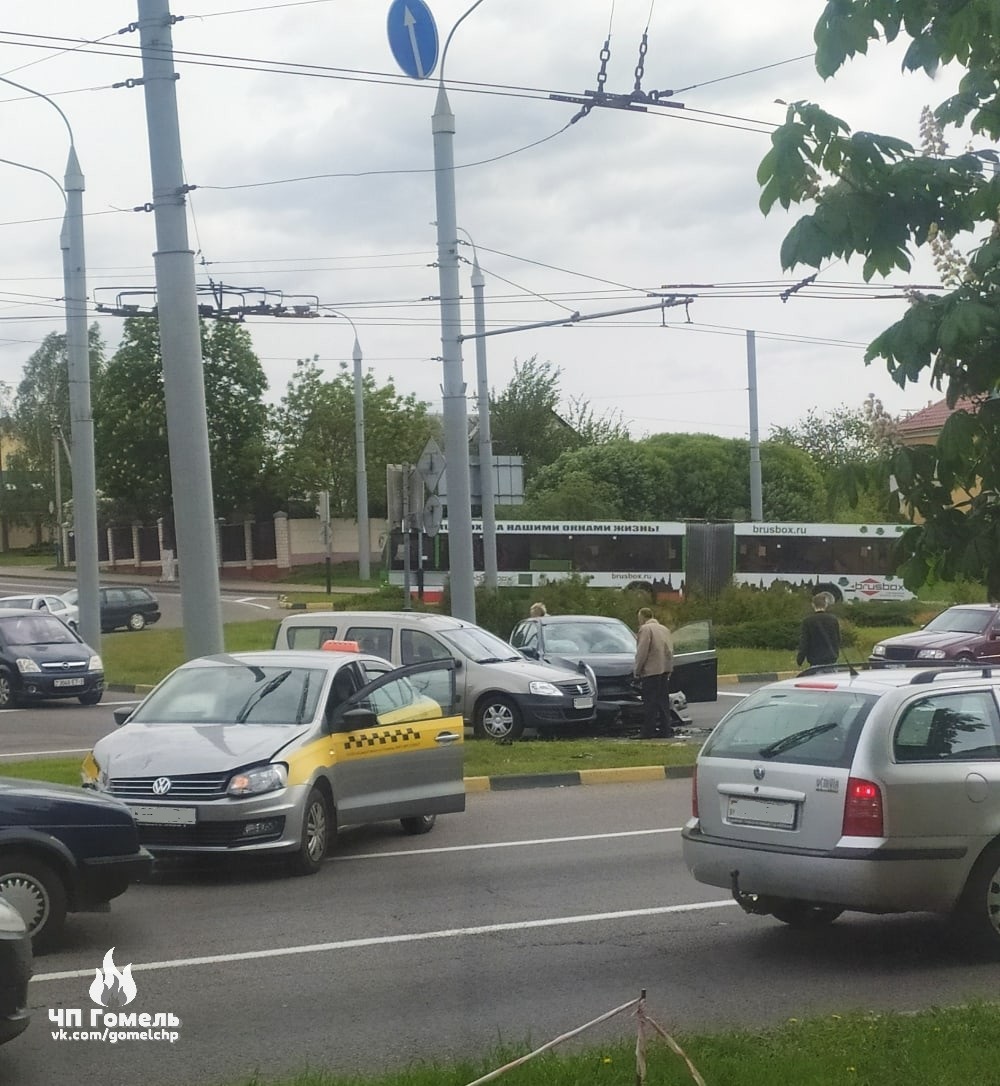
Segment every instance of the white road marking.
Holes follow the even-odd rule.
[[[428,854],[486,850],[534,845],[555,844],[669,833],[680,833],[681,827],[666,828],[591,834],[539,839],[533,839],[487,843],[479,843],[457,846],[448,846],[348,855],[331,855],[329,862],[346,862],[356,860],[406,856],[422,856]]]
[[[699,911],[736,905],[732,899],[709,901],[611,912],[518,921],[497,924],[380,936],[226,954],[211,955],[144,963],[131,963],[133,973],[233,963],[380,946],[487,935],[505,932],[605,922]],[[93,979],[94,970],[92,966],[84,969],[38,974],[32,978],[32,983],[83,978]]]
[[[266,604],[255,603],[253,601],[261,597],[246,597],[244,598],[238,598],[228,602],[240,603],[266,610],[270,610],[270,606]]]
[[[744,698],[749,695],[745,693],[718,690],[718,697]]]

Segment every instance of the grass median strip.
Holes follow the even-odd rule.
[[[574,784],[584,780],[594,784],[601,779],[636,780],[684,774],[679,771],[693,763],[698,748],[697,744],[653,741],[639,742],[610,739],[568,739],[557,741],[526,741],[505,745],[483,740],[469,740],[464,744],[466,777],[487,782],[471,786],[468,791],[481,791],[489,787],[489,781],[506,778],[525,778],[535,775],[575,775]],[[58,757],[8,761],[0,758],[0,775],[37,779],[66,784],[79,784],[81,757]]]

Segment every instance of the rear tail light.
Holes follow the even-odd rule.
[[[875,782],[853,777],[848,779],[843,819],[842,836],[879,837],[883,836],[883,807],[880,787]]]
[[[697,783],[697,766],[695,766],[692,776],[691,809],[693,818],[699,818]]]

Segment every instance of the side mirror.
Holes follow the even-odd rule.
[[[541,657],[537,649],[538,648],[525,646],[518,649],[518,650],[524,657],[537,660]]]
[[[342,727],[337,730],[353,731],[364,728],[378,727],[378,717],[371,709],[364,707],[357,707],[347,711],[340,716]]]
[[[124,707],[113,709],[113,718],[117,726],[121,726],[126,723],[133,712],[135,707]]]

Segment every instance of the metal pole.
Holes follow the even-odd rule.
[[[755,331],[746,330],[749,405],[750,445],[750,490],[751,520],[758,522],[763,521],[761,468],[759,440],[755,340]]]
[[[489,393],[486,355],[484,290],[485,280],[478,263],[478,255],[473,244],[474,259],[471,282],[473,289],[478,402],[479,428],[478,440],[482,513],[484,564],[484,583],[486,588],[496,590],[498,582],[496,536],[496,500],[491,431]]]
[[[355,428],[356,467],[356,487],[358,530],[359,570],[359,579],[366,581],[370,579],[370,537],[364,420],[362,353],[356,332],[353,352],[354,374]]]
[[[449,533],[449,572],[452,615],[471,622],[476,620],[473,563],[471,497],[466,391],[462,366],[460,292],[453,147],[455,123],[442,78],[432,119],[437,219],[437,237],[442,344],[443,380],[442,384]]]
[[[188,241],[185,194],[177,107],[170,12],[167,0],[138,0],[140,37],[157,244],[154,255],[175,527],[179,559],[182,617],[187,658],[219,653],[224,649],[216,547],[212,483],[193,254]]]
[[[401,532],[403,540],[403,587],[404,595],[403,610],[412,610],[411,591],[411,546],[410,523],[411,519],[410,506],[411,483],[410,485],[411,467],[407,462],[401,465],[402,488],[401,503],[402,514],[401,523]]]

